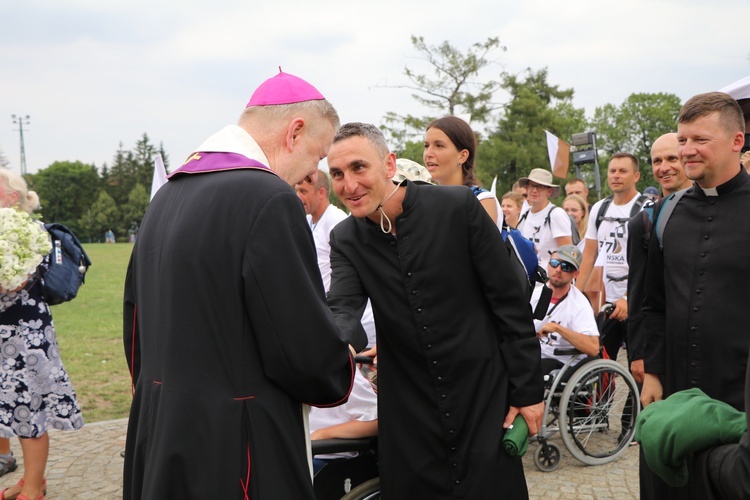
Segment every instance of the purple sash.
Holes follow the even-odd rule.
[[[196,174],[210,172],[240,169],[255,169],[264,170],[276,174],[267,166],[257,161],[240,154],[224,152],[196,152],[188,158],[186,162],[179,168],[167,176],[168,179],[179,174]]]

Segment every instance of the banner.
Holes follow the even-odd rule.
[[[150,199],[152,199],[160,188],[162,186],[167,182],[167,175],[165,166],[162,158],[160,154],[154,155],[154,172],[152,182]]]
[[[552,172],[555,177],[566,179],[568,175],[569,164],[570,160],[570,144],[563,141],[545,129],[547,144],[548,154]]]

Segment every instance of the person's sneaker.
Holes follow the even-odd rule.
[[[16,470],[18,466],[14,457],[11,452],[10,457],[0,457],[0,477],[8,473],[12,472]]]

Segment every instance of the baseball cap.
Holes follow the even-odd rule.
[[[563,245],[556,250],[557,255],[559,260],[572,264],[576,269],[580,269],[581,261],[582,263],[582,254],[580,250],[577,246],[573,245]]]

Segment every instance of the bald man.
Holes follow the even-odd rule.
[[[642,309],[649,241],[649,229],[651,225],[647,217],[648,208],[631,219],[628,224],[629,237],[627,251],[627,259],[629,263],[628,292],[630,299],[630,320],[628,324],[628,333],[629,347],[632,351],[631,372],[640,387],[644,379],[644,340],[642,328]],[[678,156],[678,142],[676,133],[667,133],[655,140],[651,149],[651,160],[653,176],[661,188],[662,197],[666,197],[675,192],[686,189],[692,185],[686,174]],[[642,499],[658,498],[667,491],[665,485],[649,468],[641,455],[640,464],[640,490]]]

